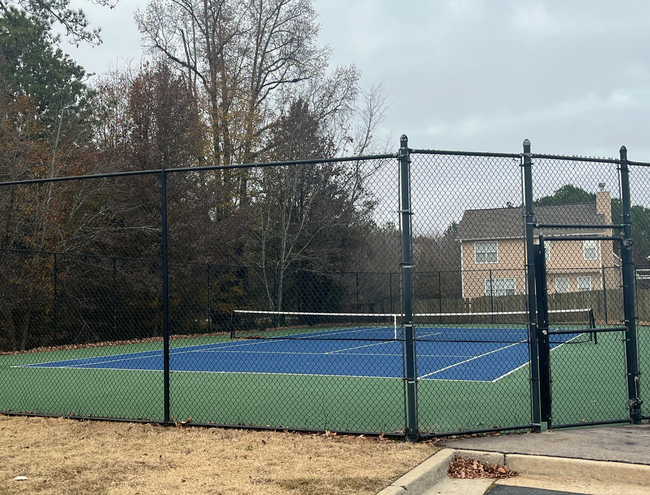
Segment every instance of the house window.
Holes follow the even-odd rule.
[[[592,287],[591,282],[591,277],[589,276],[579,276],[578,275],[577,280],[578,291],[581,292],[587,291],[591,291]]]
[[[545,260],[546,262],[551,261],[551,242],[549,241],[545,241],[544,244],[545,256]]]
[[[498,245],[497,241],[484,241],[480,242],[474,242],[475,258],[475,263],[498,263]]]
[[[515,278],[497,278],[493,279],[485,279],[485,296],[498,296],[515,295],[516,291],[516,285]]]
[[[555,291],[558,293],[568,293],[569,291],[569,278],[567,277],[558,277],[560,278],[555,278]]]
[[[583,256],[584,260],[596,260],[598,255],[597,251],[597,241],[593,240],[584,240],[583,243]]]

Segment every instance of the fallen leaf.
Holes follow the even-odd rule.
[[[464,459],[460,457],[455,457],[451,463],[448,471],[448,475],[453,478],[467,479],[484,478],[508,478],[517,476],[516,472],[512,471],[506,466],[501,466],[482,463],[475,459]]]

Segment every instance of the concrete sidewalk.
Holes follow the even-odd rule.
[[[442,441],[440,445],[459,450],[475,450],[513,454],[536,455],[602,461],[611,461],[650,465],[650,424],[607,427],[597,427],[567,430],[549,431],[538,434],[530,433],[466,438]]]
[[[504,495],[551,494],[558,492],[564,495],[577,494],[608,495],[650,495],[650,424],[553,431],[537,434],[507,434],[446,440],[440,443],[446,448],[382,491],[379,495],[481,495],[493,491]],[[450,462],[455,455],[478,459],[482,462],[493,464],[508,465],[510,469],[519,472],[519,477],[502,480],[452,480],[445,475]]]

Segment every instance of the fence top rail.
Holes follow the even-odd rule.
[[[621,229],[626,226],[623,224],[547,224],[535,223],[534,225],[536,229],[548,228],[561,229],[581,229],[585,228],[604,229]]]
[[[183,173],[238,169],[257,168],[263,168],[281,166],[310,165],[315,165],[325,163],[332,163],[377,160],[393,159],[397,158],[397,154],[384,154],[380,155],[373,155],[302,160],[256,163],[237,164],[216,166],[186,167],[118,172],[98,174],[92,174],[76,176],[68,176],[33,179],[9,181],[0,182],[0,187],[19,185],[40,184],[67,181],[73,181],[97,179],[125,177],[143,175],[159,175],[165,173]]]
[[[594,241],[617,241],[622,242],[624,238],[613,236],[607,236],[585,235],[577,234],[572,236],[554,235],[543,236],[544,240],[559,241],[566,241],[570,242],[579,241],[589,240]]]
[[[628,164],[634,166],[650,167],[650,163],[646,162],[639,162],[628,160]]]
[[[486,152],[457,151],[426,149],[409,149],[412,154],[444,155],[465,156],[490,157],[505,158],[521,159],[522,153],[508,153]]]
[[[548,159],[552,160],[573,161],[593,163],[601,163],[620,164],[621,160],[620,159],[610,158],[585,157],[581,156],[566,156],[562,155],[542,154],[533,153],[531,156],[532,159]],[[633,162],[627,161],[631,164]]]
[[[444,155],[461,156],[494,157],[520,159],[523,157],[524,153],[509,153],[487,152],[457,151],[426,149],[409,149],[412,154]],[[566,155],[542,154],[538,153],[531,153],[530,156],[533,159],[545,159],[594,163],[603,163],[620,164],[621,160],[617,158],[609,158],[589,157],[574,155],[570,156]],[[632,161],[628,160],[628,165],[650,166],[650,163]]]

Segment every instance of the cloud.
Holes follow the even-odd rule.
[[[528,33],[533,33],[546,34],[552,31],[554,26],[553,21],[543,5],[539,4],[531,5],[533,4],[523,5],[519,4],[514,6],[514,14],[511,21],[513,28],[517,31],[522,31]]]
[[[448,0],[447,4],[449,11],[455,14],[460,15],[474,15],[482,13],[485,1],[486,0]]]
[[[434,137],[466,138],[497,131],[509,132],[513,129],[526,129],[531,127],[564,125],[569,122],[582,122],[583,119],[593,115],[593,120],[607,119],[611,118],[613,112],[626,110],[630,108],[650,108],[650,89],[636,89],[617,88],[607,95],[598,95],[594,93],[588,93],[573,99],[561,101],[549,107],[540,107],[533,109],[526,113],[516,114],[505,112],[491,116],[479,115],[471,115],[452,123],[448,122],[438,122],[427,127],[427,134]]]

